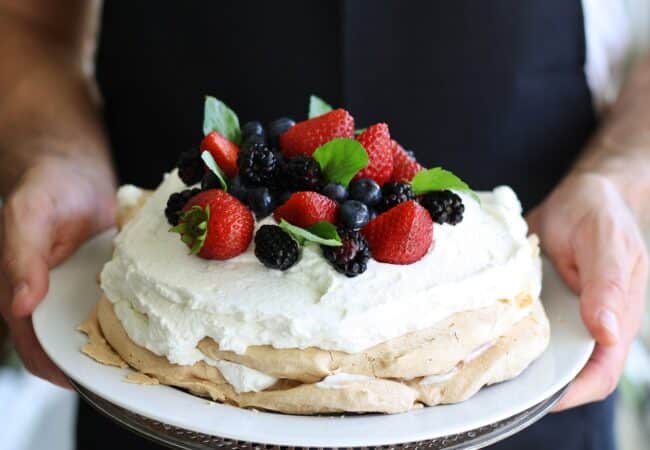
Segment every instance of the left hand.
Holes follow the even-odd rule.
[[[583,173],[570,175],[538,206],[527,217],[531,231],[539,235],[544,253],[549,257],[564,280],[580,297],[582,319],[597,343],[589,361],[577,377],[566,394],[555,407],[557,411],[604,399],[615,389],[623,369],[630,345],[641,324],[643,313],[648,273],[648,256],[636,217],[613,182],[601,175]]]

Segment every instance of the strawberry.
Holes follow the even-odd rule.
[[[393,164],[393,172],[391,176],[391,181],[397,181],[410,182],[418,172],[424,169],[414,158],[410,156],[398,142],[393,140],[392,142]]]
[[[201,192],[190,199],[184,207],[179,224],[170,231],[181,233],[181,240],[190,247],[191,253],[207,259],[225,260],[236,256],[244,252],[248,247],[253,237],[254,219],[250,210],[234,197],[222,190],[216,189],[209,189]]]
[[[278,223],[282,218],[294,225],[304,228],[306,228],[320,221],[335,222],[338,210],[338,203],[330,198],[315,192],[309,191],[300,191],[292,194],[286,202],[275,210],[274,217]]]
[[[239,152],[239,147],[234,143],[230,141],[217,132],[213,131],[204,137],[200,144],[200,149],[209,151],[218,165],[230,179],[236,176],[238,172],[237,160]]]
[[[304,155],[311,156],[318,147],[338,137],[345,137],[352,138],[354,135],[354,119],[348,112],[343,109],[336,109],[325,114],[296,124],[281,135],[279,139],[281,149],[285,156],[290,157],[300,155]]]
[[[427,252],[431,245],[433,238],[433,223],[428,211],[415,201],[411,200],[400,204],[375,218],[363,228],[362,232],[368,241],[372,255],[378,261],[394,264],[411,264],[422,258]]]
[[[389,180],[393,171],[393,162],[392,143],[388,126],[384,123],[379,123],[369,127],[356,138],[363,146],[368,154],[369,160],[369,164],[357,174],[355,178],[371,178],[380,185]]]

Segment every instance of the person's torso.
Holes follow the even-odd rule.
[[[348,107],[360,128],[379,121],[388,122],[393,137],[414,151],[423,165],[448,167],[479,190],[510,183],[530,208],[560,179],[593,129],[595,122],[590,94],[584,77],[585,43],[582,12],[579,0],[502,0],[487,2],[464,0],[451,2],[368,0],[271,1],[232,1],[212,2],[105,2],[97,71],[105,102],[106,119],[121,179],[151,187],[159,182],[162,172],[169,170],[181,150],[197,144],[201,137],[203,95],[216,95],[232,107],[243,121],[258,119],[266,121],[286,114],[298,120],[305,119],[308,96],[315,93],[336,106]]]

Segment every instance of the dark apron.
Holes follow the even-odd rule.
[[[394,137],[414,152],[424,165],[448,167],[479,190],[507,183],[515,189],[527,209],[538,203],[564,174],[595,127],[595,119],[584,73],[585,37],[580,0],[404,1],[395,0],[317,1],[217,1],[167,2],[144,0],[133,2],[105,1],[96,72],[105,101],[105,116],[121,181],[154,188],[173,165],[179,152],[200,142],[204,94],[216,95],[230,105],[243,121],[255,119],[266,121],[282,115],[305,119],[308,95],[317,93],[333,105],[349,108],[359,127],[386,120]],[[538,449],[612,449],[611,401],[551,416],[494,448]],[[99,448],[93,437],[114,438],[109,448],[128,442],[145,449],[136,437],[107,428],[115,426],[95,415],[83,404],[79,422],[79,448]]]

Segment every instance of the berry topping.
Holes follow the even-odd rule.
[[[427,252],[431,245],[433,237],[433,223],[428,212],[416,202],[412,200],[403,203],[379,215],[368,224],[362,231],[369,243],[374,258],[379,261],[394,264],[411,264],[421,259]]]
[[[218,165],[228,177],[232,177],[236,176],[238,171],[237,162],[239,151],[239,147],[235,144],[216,132],[212,131],[204,137],[200,145],[200,149],[209,151]]]
[[[424,169],[415,159],[412,152],[406,150],[397,142],[393,140],[392,142],[393,160],[393,166],[394,164],[393,172],[391,176],[391,180],[398,181],[410,182],[417,173]]]
[[[385,123],[379,123],[369,127],[356,138],[363,146],[368,154],[369,164],[356,175],[356,178],[371,178],[380,185],[389,180],[393,171],[393,158],[392,143],[388,127]]]
[[[280,136],[288,130],[295,125],[295,121],[289,118],[283,117],[275,120],[269,123],[267,127],[269,140],[274,148],[278,148],[279,140]]]
[[[364,227],[370,220],[370,215],[368,207],[364,204],[355,200],[347,200],[339,207],[338,221],[341,226],[346,229],[359,229]]]
[[[201,190],[216,189],[221,189],[221,183],[219,179],[216,174],[211,171],[206,171],[201,180]]]
[[[386,211],[403,202],[415,199],[415,195],[411,186],[410,183],[406,182],[391,181],[386,183],[382,187],[382,199],[379,205],[379,209],[382,211]]]
[[[244,252],[252,240],[254,224],[254,219],[250,211],[239,200],[222,190],[213,189],[203,191],[192,197],[183,208],[179,223],[171,231],[179,233],[183,242],[191,249],[191,253],[206,259],[225,260],[236,256]]]
[[[348,197],[348,192],[346,188],[342,185],[338,183],[327,183],[321,191],[322,194],[340,203],[344,202]]]
[[[323,183],[323,178],[320,165],[311,157],[303,155],[299,155],[288,159],[282,164],[282,181],[288,188],[294,191],[319,191]]]
[[[321,246],[324,256],[338,272],[342,273],[349,277],[354,277],[365,272],[370,255],[369,245],[365,237],[357,231],[351,230],[339,230],[339,235],[341,239],[341,246]]]
[[[461,198],[453,192],[448,190],[436,191],[425,194],[420,201],[423,207],[427,209],[433,221],[440,224],[447,223],[451,225],[455,225],[461,222],[463,218],[464,206]]]
[[[177,162],[178,174],[182,181],[188,186],[193,185],[201,181],[202,177],[205,172],[205,165],[201,158],[201,150],[193,148],[181,153]]]
[[[338,137],[345,137],[352,138],[354,135],[354,121],[351,115],[346,111],[342,109],[337,109],[322,115],[296,124],[281,135],[279,140],[281,149],[286,156],[295,156],[301,154],[311,156],[314,151],[320,146]],[[269,124],[269,134],[271,134],[271,124]]]
[[[287,201],[276,209],[274,213],[274,217],[278,223],[283,219],[292,224],[303,228],[307,228],[316,223],[322,221],[326,221],[331,223],[335,222],[338,210],[338,205],[335,201],[316,192],[305,191],[292,194]]]
[[[247,189],[243,184],[240,176],[236,176],[230,180],[228,188],[228,192],[233,196],[245,204],[247,203]]]
[[[260,145],[265,146],[266,144],[266,140],[264,136],[256,135],[251,135],[244,139],[244,140],[241,146],[240,151],[247,150],[256,145]]]
[[[264,225],[256,232],[255,239],[255,254],[260,262],[261,262],[267,267],[274,269],[285,270],[291,267],[297,262],[299,255],[299,247],[297,242],[286,232],[276,225]]]
[[[240,153],[237,161],[240,175],[243,181],[251,185],[270,185],[275,178],[278,172],[280,164],[277,154],[267,147],[256,143],[252,147],[243,149]]]
[[[175,226],[178,224],[181,212],[186,204],[192,197],[201,192],[201,189],[195,188],[193,189],[187,189],[180,192],[171,194],[167,202],[165,210],[165,215],[170,225]]]
[[[249,207],[253,212],[258,220],[269,215],[273,210],[275,205],[274,200],[269,188],[265,187],[255,187],[247,190],[247,203]]]
[[[381,188],[375,181],[368,178],[360,178],[351,182],[349,188],[349,199],[359,201],[370,207],[377,205],[381,200]]]
[[[258,121],[249,121],[244,124],[241,129],[242,137],[243,142],[248,138],[252,136],[259,136],[263,138],[265,137],[265,131],[263,125]]]

